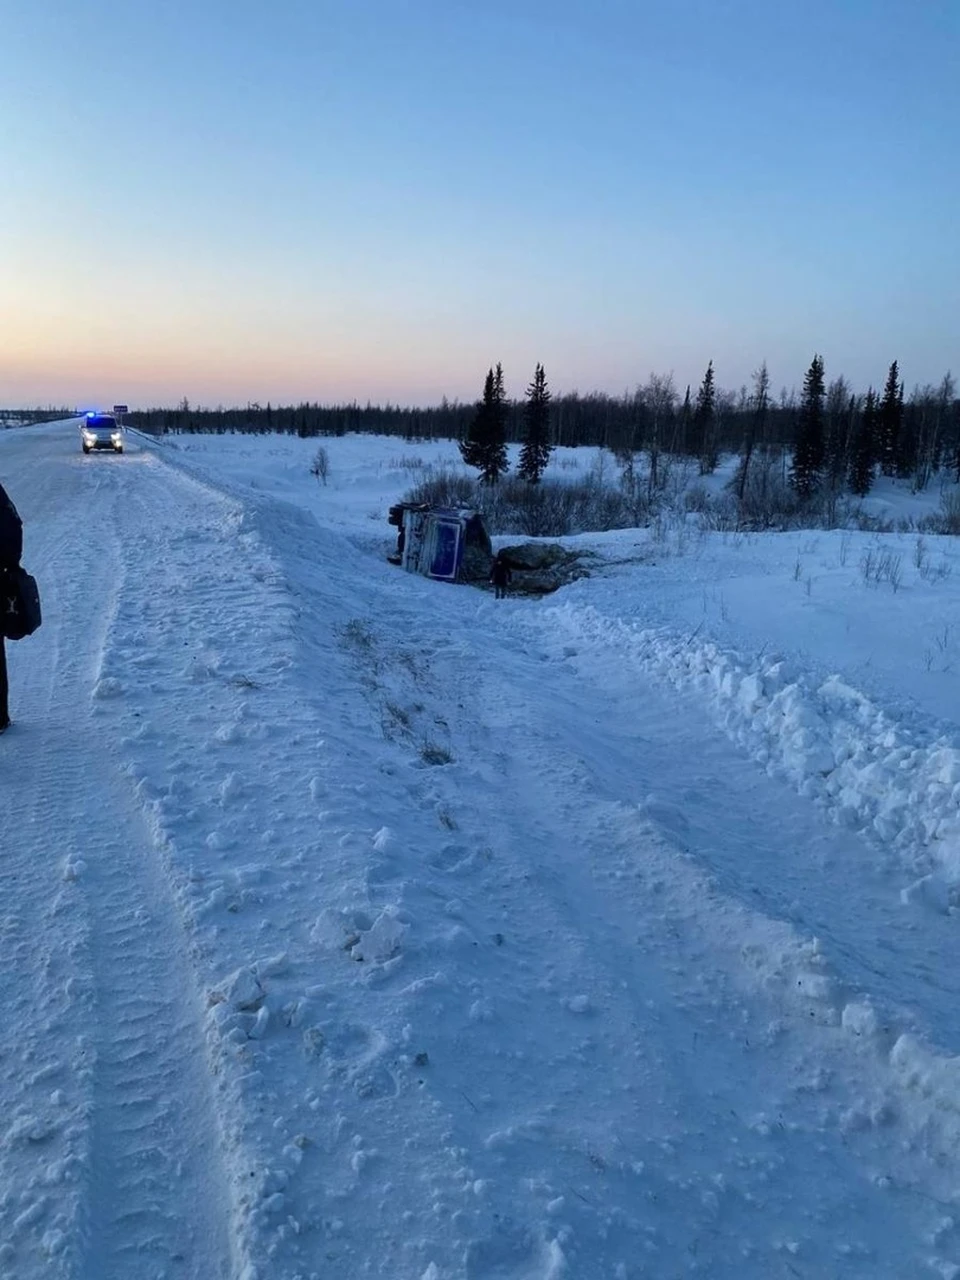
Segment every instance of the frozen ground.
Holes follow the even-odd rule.
[[[330,1276],[431,1280],[960,1276],[960,959],[954,902],[960,885],[960,565],[955,541],[910,534],[698,535],[687,527],[582,538],[602,556],[595,575],[544,601],[505,600],[404,575],[386,563],[386,508],[410,485],[416,455],[431,461],[451,447],[356,437],[329,440],[329,485],[308,475],[315,441],[214,437],[84,459],[69,424],[0,436],[0,477],[26,518],[25,559],[44,589],[45,627],[10,652],[15,728],[0,741],[0,944],[6,980],[0,989],[0,1275],[88,1280],[298,1280]],[[867,580],[881,554],[900,557],[900,583]],[[891,489],[875,499],[894,512],[918,501]]]

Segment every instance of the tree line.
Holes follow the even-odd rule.
[[[408,440],[453,439],[460,441],[462,456],[490,484],[506,471],[508,443],[521,444],[519,475],[533,483],[539,480],[553,446],[596,446],[614,452],[629,479],[641,454],[645,457],[647,482],[655,488],[664,457],[694,458],[702,474],[713,472],[722,454],[740,455],[734,486],[743,500],[761,463],[777,458],[799,501],[808,501],[825,490],[866,495],[877,473],[908,479],[916,489],[924,489],[936,475],[960,481],[960,403],[954,378],[947,372],[938,384],[915,386],[908,396],[898,362],[893,360],[880,387],[857,393],[842,375],[829,380],[822,356],[814,355],[799,393],[784,389],[774,396],[765,362],[737,392],[718,388],[712,360],[695,391],[688,385],[681,395],[671,374],[651,374],[646,383],[619,396],[604,393],[551,395],[543,366],[538,364],[522,399],[508,398],[501,364],[488,369],[480,399],[473,404],[447,401],[426,408],[366,404],[266,406],[251,404],[241,408],[197,409],[184,400],[174,409],[160,408],[130,413],[129,423],[150,432],[281,432],[306,437],[367,433],[399,436]]]
[[[68,407],[43,407],[31,408],[0,408],[0,424],[7,423],[17,423],[23,425],[36,425],[48,422],[64,420],[76,416],[76,411]]]

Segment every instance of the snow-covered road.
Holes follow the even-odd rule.
[[[0,435],[0,477],[26,519],[25,560],[44,590],[45,627],[10,653],[14,729],[0,741],[2,1016],[0,1175],[0,1274],[18,1278],[291,1280],[331,1275],[409,1280],[556,1280],[560,1277],[960,1277],[958,947],[947,865],[955,748],[919,725],[897,727],[864,700],[757,663],[641,630],[643,574],[537,602],[490,597],[399,574],[382,557],[384,535],[263,490],[255,464],[245,482],[216,459],[142,445],[122,457],[82,458],[69,425]],[[911,804],[919,826],[890,825]]]
[[[195,985],[189,973],[183,935],[138,799],[118,768],[117,742],[95,716],[93,694],[130,554],[119,509],[133,486],[146,507],[169,507],[169,480],[145,455],[89,460],[66,448],[63,431],[15,438],[22,448],[3,450],[4,473],[25,517],[30,566],[43,585],[45,624],[35,638],[10,655],[15,723],[2,761],[5,986],[0,997],[7,1036],[4,1087],[7,1134],[0,1150],[1,1248],[9,1275],[51,1274],[57,1261],[69,1275],[152,1277],[189,1259],[189,1274],[214,1277],[231,1275],[227,1203]]]

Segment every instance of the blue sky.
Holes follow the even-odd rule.
[[[897,357],[909,387],[960,369],[960,5],[954,0],[742,0],[462,2],[458,0],[165,0],[0,0],[4,76],[0,126],[0,404],[123,400],[131,404],[366,399],[416,404],[478,396],[488,365],[502,360],[509,394],[520,395],[539,359],[554,389],[625,391],[658,371],[695,384],[712,358],[720,385],[737,388],[765,358],[775,387],[798,385],[814,352],[864,390]]]

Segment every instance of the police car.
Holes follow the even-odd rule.
[[[109,414],[92,412],[85,415],[80,425],[80,430],[83,453],[87,454],[94,450],[109,449],[117,453],[123,453],[123,437],[115,416]]]

